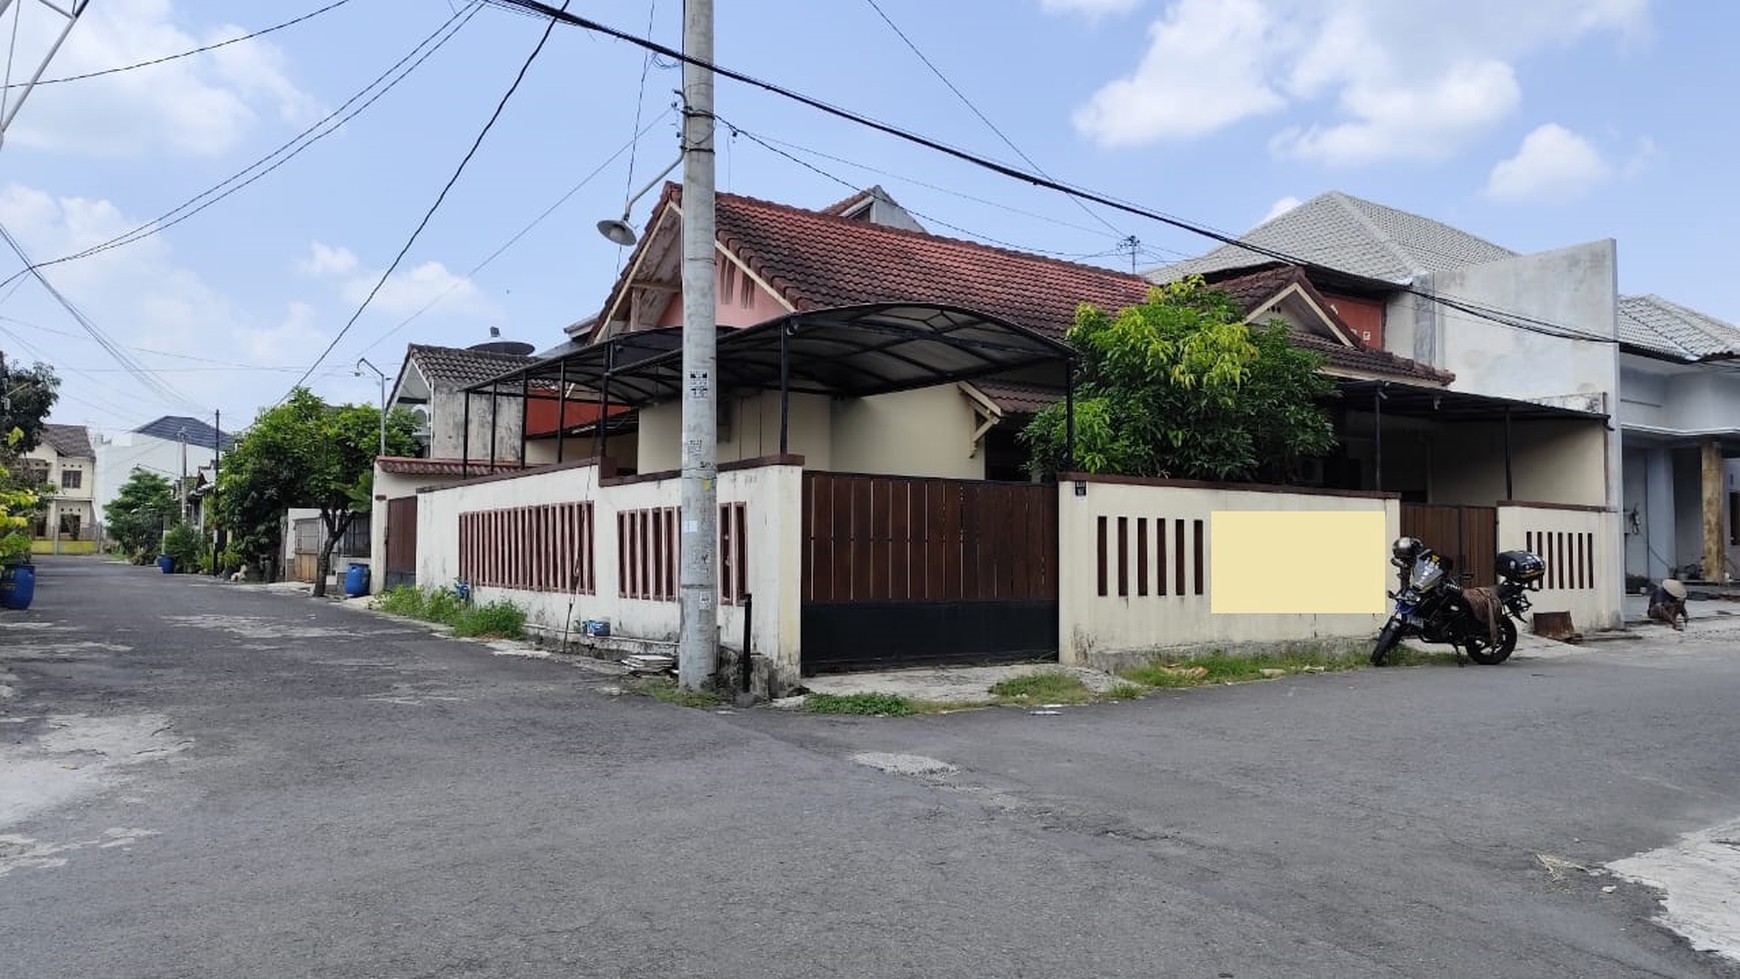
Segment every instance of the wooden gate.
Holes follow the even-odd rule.
[[[417,529],[418,499],[413,496],[388,500],[387,505],[387,526],[385,532],[385,572],[382,584],[383,588],[391,588],[403,584],[415,585],[417,558]]]
[[[1470,575],[1464,582],[1475,587],[1495,584],[1497,528],[1497,507],[1402,504],[1400,518],[1401,535],[1418,538],[1431,548],[1454,562],[1453,573]]]
[[[925,665],[1003,662],[1056,657],[1058,620],[1057,489],[1052,485],[815,473],[804,475],[802,582],[802,674]]]

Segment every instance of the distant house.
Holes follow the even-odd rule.
[[[209,422],[189,416],[164,416],[131,430],[98,436],[95,446],[98,474],[93,502],[99,527],[105,509],[137,469],[166,478],[174,487],[185,475],[190,499],[184,516],[192,520],[194,488],[202,471],[209,471],[220,448],[225,455],[234,447],[235,437],[214,428]]]
[[[24,464],[31,473],[47,485],[47,507],[32,529],[32,551],[41,554],[87,554],[96,552],[94,488],[99,469],[88,431],[84,426],[44,424],[39,446],[24,455]]]

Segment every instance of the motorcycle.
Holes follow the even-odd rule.
[[[1403,537],[1393,543],[1391,564],[1398,569],[1399,590],[1386,593],[1395,603],[1395,611],[1378,636],[1370,659],[1373,666],[1382,666],[1402,639],[1416,636],[1424,642],[1450,644],[1456,649],[1458,666],[1463,665],[1463,655],[1480,665],[1496,665],[1506,661],[1515,649],[1517,633],[1513,618],[1520,621],[1531,606],[1526,592],[1541,589],[1545,568],[1540,556],[1521,550],[1504,551],[1496,556],[1498,617],[1496,641],[1487,622],[1476,613],[1465,588],[1450,575],[1454,563],[1413,538]]]

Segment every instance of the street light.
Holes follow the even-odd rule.
[[[678,158],[644,187],[627,200],[621,219],[608,219],[598,222],[596,227],[603,236],[619,246],[631,246],[637,243],[638,236],[628,221],[629,213],[633,203],[643,196],[662,180],[684,160],[680,153]]]
[[[386,414],[386,375],[364,357],[358,360],[353,376],[359,377],[363,376],[362,368],[366,367],[378,375],[380,387],[380,412],[379,416],[380,430],[378,456],[386,456],[385,422]]]

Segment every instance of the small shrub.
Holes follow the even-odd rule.
[[[1111,688],[1104,695],[1107,699],[1124,700],[1140,699],[1147,693],[1146,689],[1138,684],[1128,683],[1121,683]]]
[[[468,607],[450,590],[441,589],[428,592],[424,599],[421,618],[456,627]]]
[[[176,572],[188,572],[198,570],[207,545],[200,531],[191,525],[183,523],[175,526],[166,535],[162,553],[174,559]]]
[[[834,714],[904,716],[914,713],[915,705],[909,698],[896,694],[874,693],[840,694],[811,694],[805,699],[804,708],[809,713]]]
[[[495,601],[479,607],[465,608],[454,623],[454,635],[468,637],[485,636],[507,638],[519,638],[523,636],[527,614],[524,610],[508,601]]]

